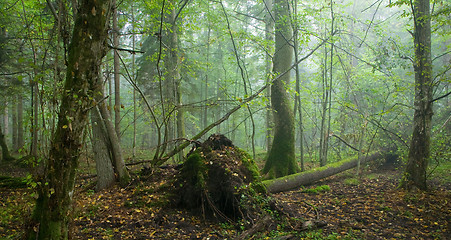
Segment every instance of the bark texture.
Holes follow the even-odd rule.
[[[32,218],[33,222],[28,232],[28,239],[37,239],[56,240],[69,238],[69,226],[72,198],[74,193],[75,175],[78,164],[80,151],[82,147],[82,138],[87,122],[87,116],[94,103],[92,99],[95,86],[99,81],[102,58],[106,55],[107,21],[111,12],[111,0],[81,0],[74,26],[71,42],[69,46],[67,74],[58,117],[58,124],[52,142],[48,160],[46,162],[45,170],[41,180],[42,184],[38,190],[39,195]]]
[[[168,62],[168,80],[173,88],[174,88],[171,95],[174,100],[174,106],[176,109],[175,113],[176,123],[176,138],[185,138],[184,110],[182,106],[181,77],[180,72],[181,61],[178,55],[178,27],[176,21],[176,1],[173,1],[170,15],[168,17],[168,21],[171,25],[170,26],[171,29],[167,32],[168,34],[169,49]],[[179,154],[179,160],[183,159],[183,149]]]
[[[92,109],[91,112],[92,140],[92,146],[93,150],[94,158],[96,165],[97,179],[96,190],[99,191],[99,190],[111,187],[115,183],[115,179],[113,166],[111,161],[111,157],[109,153],[108,146],[107,141],[108,143],[107,135],[104,124],[101,116],[100,111],[97,107]]]
[[[10,161],[14,159],[10,154],[8,147],[6,143],[5,136],[3,133],[1,126],[0,124],[0,145],[2,153],[2,159],[0,159],[0,160],[5,161]]]
[[[124,186],[128,184],[130,180],[130,176],[128,170],[126,169],[124,160],[122,154],[122,149],[120,145],[120,141],[117,135],[113,124],[111,118],[110,113],[107,108],[106,104],[103,102],[99,102],[99,108],[105,128],[107,140],[107,144],[109,148],[111,158],[114,168],[114,170],[118,178],[117,179],[121,186]]]
[[[319,180],[336,174],[347,170],[356,167],[358,163],[358,158],[354,158],[349,160],[345,160],[332,164],[315,169],[290,175],[280,178],[269,180],[263,181],[263,183],[266,187],[268,192],[273,193],[286,191],[294,189],[304,185],[308,185],[313,183]],[[362,163],[382,158],[384,156],[381,152],[377,152],[368,156],[360,162]]]
[[[415,79],[415,95],[414,106],[415,108],[413,122],[413,132],[408,155],[408,161],[404,175],[400,187],[408,189],[416,187],[422,190],[427,190],[426,178],[426,174],[430,153],[431,123],[433,112],[432,106],[433,88],[432,75],[431,44],[430,0],[415,0],[412,7],[414,15],[414,37],[415,59],[414,63]]]
[[[118,53],[116,49],[119,47],[119,32],[118,21],[117,4],[116,0],[113,0],[113,42],[115,49],[113,54],[114,56],[114,91],[115,101],[114,108],[115,116],[114,125],[117,137],[120,142],[120,124],[121,116],[120,111],[121,107],[120,94],[120,61]]]
[[[267,46],[267,50],[269,54],[265,54],[265,70],[267,78],[266,79],[266,83],[270,82],[271,71],[273,66],[271,56],[273,53],[274,48],[273,44],[274,38],[272,32],[274,32],[274,22],[272,18],[273,16],[273,0],[265,0],[265,6],[267,12],[265,16],[265,38],[268,43]],[[272,138],[272,133],[271,129],[273,124],[272,119],[272,111],[270,101],[267,102],[265,119],[266,121],[266,149],[268,152],[271,148]],[[269,100],[271,95],[270,88],[265,91],[265,97]]]
[[[24,133],[23,114],[23,99],[22,95],[19,94],[17,101],[17,123],[18,127],[17,132],[17,150],[22,149],[24,146]]]
[[[291,106],[289,97],[287,92],[285,86],[290,83],[290,74],[286,74],[272,83],[271,90],[271,102],[274,113],[274,119],[275,123],[274,130],[274,138],[263,172],[270,177],[279,177],[295,173],[299,170],[295,158],[295,146],[294,116]],[[289,42],[292,37],[292,29],[289,20],[290,19],[289,12],[290,10],[287,1],[281,0],[274,1],[275,21],[275,54],[273,60],[273,71],[277,74],[282,73],[291,68],[293,56],[293,49]]]

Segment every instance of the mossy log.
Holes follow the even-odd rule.
[[[307,171],[278,178],[270,180],[266,180],[262,182],[265,185],[268,192],[273,193],[281,192],[291,190],[299,187],[304,185],[308,185],[322,179],[356,167],[358,163],[358,157],[345,160]],[[361,163],[383,158],[384,156],[383,151],[378,151],[370,154],[364,159],[361,160]]]

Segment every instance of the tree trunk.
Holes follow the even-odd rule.
[[[209,99],[208,92],[209,79],[210,69],[210,43],[211,31],[211,27],[209,24],[208,26],[206,42],[206,53],[205,80],[202,93],[205,103],[203,107],[202,120],[203,123],[202,128],[206,128],[208,125],[208,110],[210,106],[209,107],[208,97]]]
[[[9,109],[8,109],[10,104],[7,102],[5,102],[3,116],[2,115],[3,129],[3,134],[6,136],[8,136],[10,131],[9,126]],[[6,143],[6,140],[5,141]]]
[[[111,157],[115,172],[117,174],[118,180],[121,186],[124,186],[128,184],[130,180],[130,176],[128,170],[126,169],[124,160],[122,154],[122,149],[120,145],[119,139],[117,135],[108,110],[105,102],[100,102],[98,106],[105,126],[106,134],[108,138],[108,145],[110,152]]]
[[[166,20],[169,25],[166,31],[165,40],[168,46],[166,59],[167,69],[166,89],[167,88],[166,96],[169,100],[168,106],[175,107],[174,118],[170,117],[167,121],[168,135],[165,141],[172,141],[175,137],[180,138],[185,138],[184,119],[184,111],[182,108],[181,81],[180,72],[180,67],[181,63],[178,54],[178,27],[176,21],[176,11],[177,1],[170,1],[169,8],[170,13],[166,16]],[[171,148],[176,146],[173,142],[168,146]],[[183,157],[183,152],[180,152],[179,158]],[[170,114],[172,109],[168,109],[168,114]]]
[[[19,94],[17,101],[17,123],[18,127],[17,132],[17,150],[22,149],[24,146],[24,136],[23,117],[23,98],[21,94]]]
[[[182,104],[181,78],[180,71],[181,63],[180,59],[178,55],[179,48],[178,43],[178,33],[176,21],[176,11],[175,6],[172,11],[171,16],[172,27],[171,36],[170,40],[171,44],[170,56],[171,60],[170,69],[174,84],[175,89],[174,94],[176,110],[176,134],[177,138],[185,138],[185,133],[184,110]],[[183,149],[179,154],[179,161],[182,161],[184,154]]]
[[[0,123],[0,145],[2,152],[2,159],[0,159],[1,160],[7,162],[5,161],[10,161],[14,159],[15,158],[11,157],[8,147],[5,140],[5,135],[3,133],[2,128]]]
[[[298,137],[299,141],[299,151],[300,157],[301,171],[305,171],[304,162],[304,144],[303,140],[304,136],[303,129],[303,124],[302,107],[300,87],[301,84],[299,64],[297,64],[295,68],[296,88],[296,92],[294,98],[295,98],[295,102],[293,110],[294,114],[294,119],[296,119],[296,113],[299,113]],[[298,40],[299,32],[297,29],[297,21],[294,19],[292,19],[293,29],[295,29],[293,33],[294,45],[294,54],[295,62],[298,62],[299,58],[299,53],[298,48],[299,42]],[[294,16],[297,16],[297,3],[294,7]]]
[[[37,79],[32,82],[32,109],[33,109],[31,113],[32,115],[32,127],[31,125],[32,131],[31,130],[32,135],[32,139],[31,143],[30,150],[32,156],[37,157],[38,147],[38,121],[39,107],[38,109],[39,102],[38,95],[39,97],[38,90],[39,92],[38,85],[38,81]],[[35,77],[38,74],[36,70],[35,71]]]
[[[133,88],[133,130],[132,151],[132,158],[135,159],[136,157],[136,137],[137,123],[136,125],[137,119],[137,107],[136,90],[137,89]],[[132,23],[132,50],[135,51],[135,43],[136,39],[135,26],[134,5],[133,2],[131,7]],[[135,66],[135,54],[132,54],[132,70],[131,68],[132,76],[132,80],[136,83]]]
[[[96,191],[97,191],[111,187],[115,182],[115,178],[114,171],[111,159],[112,156],[109,154],[108,143],[109,139],[107,137],[106,128],[101,116],[99,108],[95,106],[91,111],[92,141],[93,155],[96,165],[97,178]]]
[[[57,128],[52,141],[48,159],[38,192],[39,196],[36,203],[32,218],[35,224],[30,225],[28,239],[36,239],[57,240],[69,238],[69,224],[71,213],[71,206],[74,190],[76,170],[83,141],[83,133],[87,124],[87,117],[89,110],[94,105],[92,91],[98,88],[102,59],[106,55],[107,20],[111,11],[111,0],[99,0],[95,1],[81,0],[75,22],[71,42],[69,46],[66,79],[59,112]]]
[[[431,123],[433,112],[432,104],[433,88],[431,50],[431,37],[430,0],[415,0],[412,7],[414,18],[414,37],[415,59],[414,63],[415,79],[415,96],[414,105],[415,109],[413,121],[413,133],[409,149],[407,166],[400,186],[409,190],[412,187],[416,187],[422,190],[427,190],[426,175],[430,152]]]
[[[332,164],[307,171],[298,173],[275,179],[263,181],[263,183],[266,187],[268,192],[273,193],[281,192],[291,190],[299,187],[304,185],[308,185],[313,183],[319,180],[353,168],[357,166],[358,158],[353,158],[351,159],[345,160]],[[378,159],[384,157],[381,150],[377,152],[373,153],[365,158],[365,161],[361,161],[361,163]]]
[[[268,43],[267,46],[267,53],[265,56],[265,63],[266,83],[269,83],[271,79],[271,71],[273,66],[272,63],[271,54],[273,54],[273,48],[274,50],[273,44],[274,38],[272,33],[274,32],[273,9],[273,0],[265,0],[265,4],[267,11],[265,18],[265,38]],[[273,125],[272,118],[272,111],[270,101],[268,101],[266,107],[266,114],[265,118],[266,122],[266,149],[268,152],[271,148],[272,138],[272,130]],[[268,100],[271,96],[270,88],[266,88],[265,95]]]
[[[12,150],[13,152],[17,152],[18,151],[17,136],[18,129],[17,122],[17,110],[16,112],[17,107],[17,103],[14,103],[12,106],[11,110],[12,120]]]
[[[271,177],[279,177],[295,173],[299,170],[296,162],[295,155],[295,149],[294,145],[295,141],[294,126],[294,118],[289,97],[286,90],[285,85],[290,84],[290,74],[287,74],[272,83],[271,90],[271,103],[274,111],[275,127],[274,138],[273,143],[269,152],[263,172]],[[276,0],[274,5],[275,13],[275,53],[273,61],[274,66],[273,70],[275,74],[282,73],[291,68],[293,53],[293,49],[288,41],[292,38],[292,33],[291,24],[289,23],[290,11],[286,1],[282,0]]]
[[[115,116],[114,125],[117,137],[120,143],[120,136],[121,132],[120,127],[120,122],[121,118],[120,113],[121,106],[120,95],[120,61],[118,53],[116,49],[119,47],[119,32],[118,23],[117,4],[116,0],[113,0],[113,44],[115,49],[113,53],[114,55],[114,91],[115,101],[114,108]]]

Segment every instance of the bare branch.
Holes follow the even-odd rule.
[[[451,51],[446,51],[448,52],[445,52],[437,56],[432,59],[432,62],[439,58],[444,56],[450,53],[451,53]]]
[[[58,15],[56,12],[56,11],[54,7],[49,0],[46,0],[46,2],[50,9],[54,17],[57,22],[60,22]]]
[[[331,134],[331,136],[335,137],[342,142],[347,146],[356,151],[358,151],[360,150],[356,148],[351,145],[345,141],[345,140],[338,136],[334,134]]]
[[[451,92],[448,92],[448,93],[437,98],[430,101],[430,103],[432,103],[446,97],[450,95],[451,93]]]
[[[127,49],[116,47],[109,45],[108,46],[109,48],[115,50],[120,51],[124,51],[128,52],[132,54],[141,53],[146,53],[143,51],[137,50]]]
[[[177,20],[177,19],[179,16],[181,12],[190,0],[185,0],[180,8],[177,13],[174,19],[174,24]]]

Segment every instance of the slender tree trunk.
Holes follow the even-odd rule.
[[[321,132],[320,155],[320,166],[325,166],[327,163],[328,155],[329,139],[329,135],[331,119],[331,106],[333,74],[334,45],[330,43],[330,61],[328,66],[327,62],[328,60],[327,47],[325,47],[325,52],[323,80],[323,94],[322,111]],[[330,36],[333,37],[334,35],[334,20],[335,20],[333,8],[333,0],[330,1],[331,25]]]
[[[224,105],[220,103],[220,99],[225,99],[225,96],[223,88],[221,84],[221,83],[225,82],[222,80],[225,79],[225,76],[220,77],[220,72],[218,78],[216,78],[216,98],[219,104],[218,105],[217,110],[215,113],[215,118],[213,119],[218,119],[222,114]],[[218,53],[217,51],[219,62],[220,60],[220,67],[224,68],[223,58],[224,56],[222,48],[222,44],[218,44]],[[222,128],[220,124],[217,127],[217,132],[220,133],[222,132]]]
[[[203,119],[203,126],[201,127],[206,128],[208,125],[208,110],[209,106],[208,101],[208,91],[210,64],[210,43],[211,29],[209,24],[208,26],[207,39],[206,58],[206,62],[205,79],[203,92],[205,103],[203,110],[202,121]]]
[[[108,95],[110,96],[108,100],[108,107],[110,114],[110,116],[113,116],[114,114],[114,106],[113,101],[111,96],[113,96],[113,80],[111,77],[110,67],[108,63],[108,61],[106,61],[106,69],[107,73],[106,73],[108,85]],[[113,52],[113,57],[114,55],[114,50]]]
[[[274,37],[273,33],[274,31],[273,6],[273,0],[265,0],[265,4],[267,11],[265,17],[265,38],[268,43],[267,46],[267,52],[265,56],[265,63],[266,83],[269,83],[271,80],[272,63],[273,45]],[[266,107],[266,114],[265,118],[266,122],[266,149],[268,152],[271,148],[272,138],[272,130],[273,125],[272,116],[272,110],[270,101],[268,101]],[[272,88],[266,88],[265,95],[267,99],[271,99],[271,94],[270,89]]]
[[[413,120],[413,132],[408,155],[408,160],[404,175],[400,187],[408,189],[415,187],[423,190],[427,190],[426,175],[430,154],[431,122],[433,113],[432,103],[433,91],[431,49],[431,31],[430,4],[430,0],[415,0],[412,7],[414,18],[414,39],[415,59],[414,63],[415,79],[415,97],[414,104],[415,110]]]
[[[320,135],[319,157],[319,160],[320,166],[324,166],[327,164],[327,160],[325,154],[325,148],[327,135],[326,130],[325,124],[326,124],[327,109],[328,93],[327,70],[327,64],[328,54],[327,45],[325,45],[324,50],[324,62],[322,72],[322,90],[323,90],[321,102],[321,114]]]
[[[18,150],[23,148],[24,146],[24,135],[23,116],[23,98],[21,94],[19,94],[17,101],[17,129],[17,144],[18,144],[17,148]]]
[[[137,89],[133,88],[133,130],[132,151],[132,156],[134,160],[136,157],[136,131],[137,123],[136,125],[137,117],[137,107],[136,94],[136,90]],[[135,48],[135,25],[134,6],[133,2],[131,7],[132,21],[132,49],[134,52]],[[135,71],[135,54],[132,54],[132,80],[136,82]]]
[[[324,153],[326,161],[325,163],[327,164],[328,155],[329,143],[329,137],[331,121],[332,98],[333,88],[333,70],[334,62],[333,64],[334,54],[334,46],[335,45],[331,44],[330,53],[329,75],[328,94],[329,99],[328,100],[328,115],[326,132],[325,141],[325,148]],[[334,3],[333,0],[330,0],[331,23],[331,27],[330,34],[333,40],[335,24],[335,18],[333,6]]]
[[[98,88],[102,58],[106,55],[107,20],[111,11],[111,0],[81,0],[76,17],[71,42],[69,46],[67,71],[65,84],[61,102],[56,131],[52,140],[48,159],[38,192],[39,195],[32,218],[35,224],[31,224],[28,234],[28,239],[36,239],[57,240],[69,238],[69,227],[72,199],[74,192],[75,176],[83,140],[84,131],[88,121],[87,116],[93,105],[92,98],[92,91]]]
[[[181,80],[179,76],[177,83],[176,81],[176,93],[177,113],[176,119],[177,129],[177,138],[184,138],[186,137],[185,128],[184,114],[184,110],[182,106],[182,101],[181,86],[180,88]],[[182,149],[179,153],[179,161],[182,161],[184,156],[185,155],[183,150]]]
[[[167,34],[167,40],[169,48],[168,51],[168,68],[167,66],[168,75],[169,91],[171,102],[176,109],[175,114],[175,133],[174,130],[174,125],[170,119],[170,123],[169,128],[170,136],[168,140],[174,139],[176,133],[177,138],[185,138],[184,115],[184,110],[182,107],[181,82],[180,71],[180,59],[178,55],[178,27],[176,21],[176,7],[177,1],[171,1],[170,9],[171,13],[169,15],[167,20],[170,25],[170,29],[168,29]],[[183,157],[184,154],[182,150],[179,154],[179,159],[180,161]],[[171,145],[175,147],[175,144],[171,144]]]
[[[4,108],[3,119],[2,117],[3,125],[3,134],[6,136],[8,136],[10,131],[9,124],[10,120],[9,119],[9,107],[10,103],[9,102],[5,102]]]
[[[12,121],[12,148],[13,152],[17,152],[18,150],[18,143],[17,139],[18,133],[17,112],[17,102],[13,104],[11,109]]]
[[[116,50],[119,46],[119,36],[118,19],[117,4],[116,0],[113,0],[113,44],[116,49],[113,52],[114,56],[114,92],[115,97],[114,112],[115,112],[114,125],[117,137],[120,143],[120,136],[121,132],[120,125],[121,116],[120,111],[121,107],[120,92],[120,61],[119,56],[117,50]]]
[[[357,163],[356,176],[359,176],[360,174],[360,167],[362,160],[362,155],[364,154],[363,150],[363,146],[365,133],[367,126],[367,122],[366,119],[362,127],[360,136],[359,140],[359,144],[358,151],[359,149]]]
[[[274,112],[275,126],[275,130],[273,143],[269,152],[263,172],[270,177],[279,177],[295,173],[299,170],[295,157],[295,150],[294,118],[289,98],[285,86],[290,83],[290,74],[286,74],[272,83],[271,90],[271,102]],[[290,22],[289,24],[290,10],[286,0],[274,0],[275,16],[275,53],[273,61],[275,74],[284,72],[291,67],[293,55],[293,49],[288,41],[292,38],[292,30]]]
[[[296,93],[294,97],[295,99],[295,104],[293,112],[294,112],[294,119],[296,119],[296,112],[300,113],[299,114],[299,124],[298,128],[299,136],[298,134],[299,144],[300,161],[301,167],[301,171],[305,171],[304,162],[304,147],[303,140],[304,136],[303,131],[302,105],[300,92],[300,88],[301,82],[299,70],[299,64],[297,64],[295,68],[296,84]],[[299,58],[298,45],[299,44],[298,37],[298,26],[296,20],[292,18],[292,22],[294,31],[293,33],[294,45],[294,50],[295,62],[298,62]],[[294,12],[295,18],[297,15],[297,3],[295,0],[294,7]]]
[[[37,157],[38,141],[38,115],[39,113],[38,108],[39,104],[38,93],[38,83],[36,79],[32,84],[32,126],[31,124],[32,132],[32,136],[31,149],[30,151],[32,156]],[[37,73],[34,74],[37,75]]]

